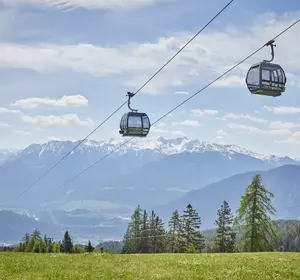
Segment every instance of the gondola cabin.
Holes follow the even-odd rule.
[[[246,79],[246,83],[249,90],[252,94],[263,95],[268,96],[272,96],[274,97],[279,96],[285,91],[286,77],[284,71],[280,65],[271,63],[266,61],[262,61],[262,62],[252,65],[247,74]]]
[[[127,112],[129,113],[125,113],[121,119],[120,124],[120,129],[119,133],[123,136],[146,137],[147,136],[150,130],[150,125],[151,127],[150,121],[146,113],[132,112]]]

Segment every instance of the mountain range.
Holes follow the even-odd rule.
[[[25,210],[39,219],[39,222],[55,225],[60,231],[65,228],[70,229],[78,236],[89,235],[104,238],[114,238],[121,237],[126,227],[128,218],[138,204],[148,209],[153,208],[167,218],[172,210],[185,207],[187,201],[193,201],[203,215],[203,226],[210,227],[214,221],[217,208],[226,197],[235,209],[239,197],[253,174],[260,171],[276,192],[281,194],[283,186],[289,190],[285,193],[291,194],[294,200],[286,202],[277,205],[284,208],[286,204],[298,203],[300,192],[296,185],[300,175],[300,161],[295,158],[262,155],[234,145],[224,145],[183,138],[167,139],[160,137],[157,138],[136,139],[118,149],[124,140],[119,141],[111,140],[101,142],[86,140],[52,171],[36,184],[32,185],[61,158],[79,143],[76,141],[51,141],[44,144],[33,144],[25,149],[13,153],[3,152],[2,163],[0,171],[0,209],[11,210],[19,214]],[[96,161],[100,162],[80,176],[70,181],[72,177],[88,167]],[[298,212],[282,213],[283,218],[294,217]],[[280,180],[269,180],[268,174],[276,174]],[[99,160],[115,150],[106,160]],[[225,196],[232,192],[231,197]],[[294,178],[293,184],[288,184]]]

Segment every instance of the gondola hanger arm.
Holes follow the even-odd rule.
[[[127,92],[128,100],[128,107],[132,112],[136,112],[139,110],[131,108],[130,104],[130,100],[135,94],[131,92]]]

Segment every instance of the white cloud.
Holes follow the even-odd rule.
[[[68,115],[54,116],[56,115],[44,116],[22,116],[22,120],[26,123],[33,124],[46,125],[44,126],[53,125],[65,126],[69,125],[88,126],[92,124],[92,122],[90,119],[84,120],[80,120],[78,116],[75,114],[66,114]]]
[[[82,8],[90,10],[97,9],[118,9],[131,8],[150,5],[158,2],[167,1],[165,0],[128,0],[124,1],[116,0],[2,0],[2,2],[5,6],[12,7],[22,6],[25,5],[29,5],[41,7],[55,7],[59,9],[66,10],[77,8]]]
[[[0,68],[19,68],[30,69],[40,72],[53,72],[67,69],[96,76],[117,75],[120,83],[134,87],[138,87],[161,67],[162,63],[166,61],[193,35],[189,32],[183,32],[176,35],[141,44],[133,43],[108,47],[99,45],[87,44],[66,45],[48,44],[16,44],[1,42],[0,47],[1,51],[0,62]],[[217,76],[245,57],[284,29],[294,20],[299,18],[299,13],[286,13],[282,15],[270,14],[263,14],[254,19],[252,23],[242,26],[227,28],[225,25],[222,31],[217,30],[203,33],[196,39],[163,71],[150,83],[142,91],[153,94],[160,93],[162,88],[177,85],[206,82]],[[298,35],[300,31],[300,25],[296,25],[276,41],[276,62],[282,65],[287,72],[296,73],[300,72],[300,39]],[[244,64],[232,71],[229,77],[225,76],[222,82],[224,87],[224,81],[230,81],[231,86],[238,84],[242,85],[241,77],[245,76],[251,64],[269,57],[269,49],[265,48]]]
[[[10,127],[10,125],[6,123],[0,123],[0,127],[4,128],[5,127]]]
[[[192,109],[191,112],[193,115],[198,116],[214,116],[218,114],[218,111],[216,110],[206,110],[196,109]]]
[[[184,136],[187,135],[183,132],[178,130],[176,131],[175,131],[170,132],[174,135],[180,136]]]
[[[37,107],[41,105],[49,105],[61,107],[78,107],[82,105],[87,105],[88,101],[84,96],[80,95],[73,95],[69,96],[64,96],[61,98],[56,99],[52,99],[47,97],[43,98],[34,98],[22,99],[15,102],[10,105],[20,107],[22,108],[27,109],[32,109]]]
[[[292,137],[290,137],[284,140],[275,140],[275,143],[288,144],[296,145],[300,145],[300,140],[297,139]]]
[[[227,119],[245,119],[258,123],[264,123],[268,122],[267,120],[260,118],[248,115],[249,114],[245,115],[244,114],[238,115],[233,113],[229,113],[229,114],[224,115],[222,119],[226,120]]]
[[[186,126],[190,126],[194,127],[201,126],[201,125],[198,121],[192,120],[184,120],[186,121],[177,122],[173,122],[172,125]]]
[[[218,132],[217,130],[217,134],[220,136],[228,136],[228,133],[223,130],[219,130]]]
[[[245,82],[245,78],[244,77],[240,77],[232,75],[227,77],[226,77],[219,80],[215,82],[212,86],[213,87],[231,87],[229,88],[237,87],[241,87],[246,86]]]
[[[185,91],[177,91],[172,94],[176,95],[188,95],[189,93]]]
[[[241,124],[230,123],[226,125],[229,126],[227,127],[234,129],[245,130],[251,132],[262,132],[262,130],[255,127],[250,126]]]
[[[296,114],[300,113],[300,107],[286,106],[264,106],[264,108],[268,111],[270,111],[276,114]]]
[[[20,130],[15,130],[14,133],[20,135],[27,136],[31,136],[33,135],[29,132]]]
[[[19,110],[13,110],[1,107],[0,108],[0,114],[12,113],[15,114],[20,114],[23,113]]]
[[[300,126],[300,124],[298,123],[285,122],[279,121],[272,121],[269,126],[272,128],[277,129],[286,129],[291,130],[289,129],[299,128]]]
[[[287,129],[276,129],[270,130],[260,129],[256,127],[240,124],[232,123],[228,123],[227,126],[232,129],[244,130],[249,133],[260,134],[268,135],[281,136],[289,137],[293,135],[293,134],[294,133]]]

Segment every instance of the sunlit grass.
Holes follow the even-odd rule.
[[[207,280],[226,279],[278,279],[282,280],[293,279],[300,279],[300,254],[294,253],[268,253],[246,254],[171,254],[149,255],[138,255],[92,254],[71,255],[57,254],[5,253],[0,253],[0,279],[22,280],[55,279],[70,279],[74,280],[79,279],[138,279],[142,280],[146,279],[203,279]]]

